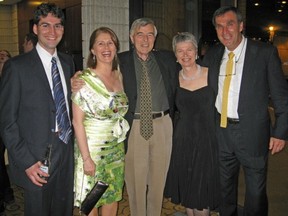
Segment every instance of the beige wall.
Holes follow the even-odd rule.
[[[77,69],[82,69],[82,60],[84,68],[86,64],[86,59],[88,52],[88,48],[89,38],[93,30],[101,26],[107,26],[113,29],[119,38],[120,42],[120,51],[124,51],[129,49],[129,0],[55,0],[50,2],[56,3],[57,5],[66,10],[66,20],[64,42],[60,44],[60,50],[71,54],[74,58]],[[25,36],[31,29],[31,21],[33,17],[33,12],[40,1],[24,0],[19,3],[12,6],[4,6],[0,5],[0,49],[7,49],[13,56],[18,54],[23,51],[22,44]],[[83,61],[82,54],[84,58]]]
[[[185,27],[185,23],[184,0],[158,0],[156,1],[144,1],[144,17],[148,17],[154,20],[156,26],[158,31],[158,34],[155,46],[156,49],[161,49],[172,50],[172,39],[174,35],[178,32],[183,31]]]
[[[8,6],[0,5],[0,49],[5,49],[7,50],[12,54],[10,55],[14,56],[19,54],[18,47],[18,30],[17,13],[17,9],[16,5],[12,6]]]
[[[92,32],[97,28],[102,26],[106,26],[112,29],[117,35],[119,39],[120,43],[120,51],[124,51],[129,49],[129,0],[82,0],[82,38],[83,56],[84,58],[83,63],[84,67],[85,67],[89,50],[89,39]]]

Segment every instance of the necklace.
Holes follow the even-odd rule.
[[[194,80],[199,77],[201,73],[201,69],[200,65],[197,65],[197,71],[195,75],[193,76],[188,77],[184,75],[184,73],[183,68],[180,72],[180,74],[183,79],[184,80],[189,81]]]

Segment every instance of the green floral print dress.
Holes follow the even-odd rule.
[[[128,100],[124,92],[109,92],[102,81],[88,69],[85,69],[80,77],[86,84],[78,92],[72,94],[72,101],[85,113],[84,122],[88,145],[91,157],[96,165],[96,171],[95,178],[84,174],[82,158],[78,147],[77,140],[75,140],[75,180],[74,184],[75,196],[74,205],[79,207],[89,191],[91,190],[95,183],[99,180],[109,184],[109,187],[95,206],[97,208],[105,204],[109,204],[122,199],[122,193],[124,182],[124,142],[129,126],[127,121],[123,118],[128,109]]]

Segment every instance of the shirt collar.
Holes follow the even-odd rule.
[[[148,59],[147,57],[146,61],[142,60],[138,55],[135,49],[134,50],[133,54],[136,60],[137,59],[140,63],[143,62],[147,62],[151,61],[151,60],[153,57],[153,53],[151,52],[148,53]]]
[[[37,42],[36,49],[42,61],[43,62],[47,64],[52,62],[51,61],[52,57],[55,57],[58,61],[57,50],[56,48],[55,51],[53,55],[52,55],[48,52],[38,43]]]
[[[234,51],[232,51],[235,55],[235,57],[236,59],[240,57],[241,53],[241,50],[242,52],[246,42],[244,41],[248,40],[242,35],[242,39],[240,43]],[[227,58],[228,58],[228,55],[231,51],[228,50],[226,46],[225,49],[225,53],[224,57]]]

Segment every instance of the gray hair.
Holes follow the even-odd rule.
[[[191,42],[197,51],[198,47],[197,42],[195,36],[192,34],[188,32],[180,32],[176,34],[173,38],[172,43],[172,47],[175,54],[176,49],[176,45],[181,42]]]
[[[157,29],[155,25],[153,20],[149,18],[138,18],[140,19],[136,19],[132,24],[130,30],[130,36],[133,36],[136,30],[137,31],[140,27],[145,26],[150,24],[154,26],[154,35],[156,38],[157,34]]]
[[[243,17],[241,13],[236,7],[232,6],[225,6],[221,7],[215,11],[213,15],[212,22],[215,28],[216,26],[216,17],[220,16],[230,11],[236,14],[237,19],[238,23],[244,22],[243,21]]]

